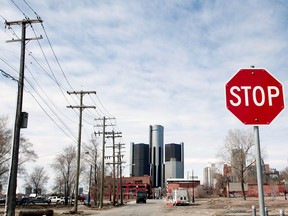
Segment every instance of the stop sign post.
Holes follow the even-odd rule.
[[[267,125],[271,123],[274,119],[284,108],[284,96],[282,84],[265,69],[248,68],[250,69],[240,69],[227,83],[225,87],[226,93],[226,106],[228,110],[232,113],[243,123],[247,125]]]
[[[265,69],[257,69],[253,67],[248,69],[241,69],[229,80],[225,86],[226,100],[226,108],[232,113],[243,123],[247,125],[254,125],[254,132],[256,148],[256,161],[257,175],[258,191],[260,214],[261,216],[265,216],[264,194],[263,189],[261,157],[259,130],[258,125],[269,125],[284,108],[284,96],[282,84]]]

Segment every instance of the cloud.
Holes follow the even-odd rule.
[[[96,110],[84,110],[83,141],[88,143],[95,128],[95,118],[112,115],[117,118],[117,128],[123,132],[122,142],[126,142],[126,152],[125,159],[129,164],[130,142],[149,142],[149,125],[160,124],[164,126],[165,142],[185,142],[185,169],[190,170],[194,167],[196,175],[202,176],[203,168],[210,162],[216,161],[216,152],[230,129],[245,127],[225,107],[224,84],[241,68],[253,66],[266,68],[284,84],[287,83],[287,3],[282,1],[273,2],[267,1],[235,1],[227,3],[223,1],[122,1],[72,1],[68,2],[50,1],[40,2],[32,0],[28,3],[42,19],[44,28],[39,23],[27,28],[28,35],[32,37],[43,35],[43,39],[39,41],[41,49],[37,41],[28,41],[26,53],[26,79],[23,109],[29,111],[29,127],[22,132],[30,139],[41,156],[38,163],[45,161],[45,154],[51,151],[52,155],[75,141],[78,125],[78,110],[66,109],[66,105],[79,105],[79,97],[67,95],[66,91],[95,90],[97,95],[84,96],[85,105],[96,105]],[[267,146],[270,166],[280,169],[288,164],[275,161],[286,161],[286,152],[278,153],[281,148],[285,149],[287,114],[284,110],[271,126],[265,127],[262,138]],[[1,69],[17,77],[19,67],[20,43],[5,43],[5,41],[21,34],[21,27],[13,26],[12,30],[1,25],[0,44]],[[13,123],[17,90],[14,82],[1,75],[1,114],[8,114]],[[23,15],[12,2],[4,1],[0,10],[0,14],[9,21],[24,19]],[[22,1],[15,2],[30,19],[36,18],[35,13]],[[277,148],[270,147],[277,141]],[[9,62],[14,68],[13,70],[5,61]],[[43,108],[48,113],[49,117],[44,113]],[[60,129],[51,119],[60,125]]]

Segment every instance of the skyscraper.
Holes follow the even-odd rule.
[[[214,183],[215,179],[214,179],[215,177],[214,176],[217,171],[217,169],[215,163],[211,163],[211,166],[209,167],[205,167],[203,173],[204,177],[203,175],[203,181],[205,186],[207,187],[214,188]]]
[[[150,171],[149,152],[149,145],[147,144],[142,143],[134,144],[132,141],[131,145],[130,162],[131,160],[130,172],[130,176],[139,176],[150,175]]]
[[[164,166],[163,151],[164,139],[164,127],[160,125],[156,125],[152,126],[150,125],[149,141],[150,149],[150,174],[152,177],[152,186],[155,187],[162,187],[164,184]]]
[[[172,143],[168,144],[165,144],[165,179],[172,178],[184,178],[184,144],[183,142],[179,144]]]
[[[168,178],[184,178],[184,143],[176,144],[174,143],[166,144],[164,150],[164,127],[160,125],[156,125],[152,126],[150,124],[149,129],[149,144],[141,143],[136,144],[132,142],[131,145],[131,150],[130,159],[131,163],[130,170],[130,176],[139,176],[150,175],[152,180],[152,187],[154,188],[165,187],[165,180]],[[165,156],[165,164],[164,161],[164,154]]]

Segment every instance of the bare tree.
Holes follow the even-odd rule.
[[[252,152],[254,145],[253,133],[249,131],[239,130],[240,129],[235,129],[229,131],[226,137],[223,145],[218,152],[217,156],[221,159],[226,163],[231,166],[232,170],[232,175],[230,181],[241,182],[241,187],[244,201],[246,199],[245,188],[244,189],[245,181],[245,177],[244,172],[255,162],[255,158],[253,152]]]
[[[76,175],[76,165],[77,159],[76,154],[76,150],[75,146],[71,145],[63,149],[63,153],[58,154],[54,160],[52,166],[54,169],[58,174],[56,181],[57,180],[62,179],[63,182],[64,180],[64,187],[65,201],[65,205],[67,205],[67,198],[72,192],[74,184],[74,180]]]
[[[52,194],[57,194],[59,196],[64,196],[65,192],[64,190],[65,186],[65,182],[63,177],[62,175],[60,176],[56,176],[55,180],[54,181],[54,185],[52,189],[55,192]]]
[[[33,169],[32,173],[28,174],[25,176],[25,180],[26,186],[30,186],[31,187],[35,190],[36,195],[41,194],[44,190],[47,183],[49,179],[48,175],[47,175],[45,170],[44,167],[40,166],[35,166]]]
[[[8,128],[8,117],[6,117],[2,116],[1,118],[0,116],[0,185],[4,185],[7,181],[6,182],[9,172],[9,167],[11,155],[12,130]],[[24,164],[27,162],[35,161],[36,160],[38,156],[37,155],[33,149],[33,144],[29,142],[30,141],[22,136],[21,135],[20,140],[19,157],[18,168],[18,172],[21,173],[25,173],[25,168]]]
[[[279,179],[280,181],[284,181],[285,191],[284,189],[285,200],[287,200],[288,186],[288,167],[285,168],[285,169],[280,172]]]
[[[24,164],[28,162],[35,162],[38,157],[38,156],[32,148],[33,148],[33,144],[26,138],[21,136],[20,139],[19,157],[18,166],[18,172],[21,173],[25,173],[26,170]]]
[[[285,169],[280,172],[279,180],[286,180],[284,181],[288,182],[288,167],[285,168]]]
[[[227,183],[227,179],[220,173],[214,173],[214,174],[213,178],[216,179],[216,183],[215,185],[214,192],[216,195],[220,195],[220,196],[224,195],[224,190]]]
[[[94,204],[97,204],[98,199],[100,190],[100,183],[99,185],[100,179],[100,170],[99,151],[99,145],[96,141],[96,140],[92,138],[90,143],[88,144],[83,145],[83,147],[85,155],[85,161],[87,165],[90,169],[89,168],[89,173],[87,173],[87,176],[89,176],[89,180],[90,184],[89,183],[90,190],[89,190],[93,195],[94,200]]]
[[[1,117],[0,120],[0,186],[1,184],[2,186],[3,182],[6,182],[7,176],[9,170],[9,166],[11,147],[12,131],[9,129],[7,127],[8,118],[6,117]]]

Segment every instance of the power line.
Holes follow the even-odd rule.
[[[18,80],[12,76],[1,69],[0,70],[3,76],[7,77],[5,78],[10,78],[14,81],[18,82]]]
[[[38,40],[38,44],[45,60],[54,80],[56,84],[59,88],[66,101],[68,102],[68,99],[66,98],[66,94],[64,94],[64,92],[61,87],[61,86],[56,77],[52,69],[52,67],[51,67],[47,58],[39,41]],[[34,34],[36,34],[34,29],[31,25],[32,31],[33,29]]]
[[[53,110],[50,105],[46,102],[36,90],[33,86],[31,82],[25,76],[25,79],[29,85],[39,97],[46,105],[50,110],[58,119],[71,134],[73,137],[73,134],[69,128],[67,126],[64,121],[62,121],[58,114],[54,111]],[[38,82],[35,78],[33,74],[26,65],[26,69],[30,72],[30,74],[39,88],[41,89],[44,94],[48,99],[53,106],[64,116],[68,119],[73,122],[70,118],[61,111],[56,106],[49,97]],[[64,131],[53,119],[40,103],[36,98],[31,92],[29,92],[34,99],[47,116],[53,121],[55,125],[63,131]],[[17,71],[12,65],[8,63],[8,61],[1,57],[1,60],[11,68],[15,71],[17,72]],[[2,74],[7,77],[11,78],[14,80],[19,81],[9,74],[3,71]],[[65,131],[64,133],[69,136]],[[37,61],[36,58],[35,60]],[[43,69],[45,70],[44,67]]]
[[[63,130],[61,126],[57,123],[45,109],[32,93],[29,91],[28,90],[29,93],[33,98],[39,106],[53,123],[65,134],[69,137],[71,137],[71,136],[75,139],[72,141],[77,143],[77,139],[74,136],[72,132],[66,124],[60,117],[51,107],[42,97],[33,86],[32,84],[26,76],[25,79],[29,86],[31,87],[41,100],[49,109],[56,117],[62,124],[66,129],[68,131],[69,131],[71,135],[68,134]],[[64,116],[72,122],[75,122],[71,119],[54,104],[50,98],[46,93],[38,82],[29,68],[25,66],[28,71],[37,85],[55,108],[57,110],[61,113],[62,116]],[[14,77],[0,69],[5,77],[7,77],[18,82],[18,80],[14,78]],[[14,70],[16,71],[16,69],[8,63],[5,59],[1,58],[1,60]]]
[[[49,114],[40,103],[34,96],[31,92],[29,92],[32,97],[33,97],[36,102],[44,112],[57,127],[66,135],[71,138],[71,135],[67,134],[62,128],[62,127],[57,124],[57,123]],[[77,139],[76,138],[72,136],[73,137],[72,141],[76,143],[77,143]]]
[[[26,5],[33,11],[37,18],[38,19],[42,19],[40,17],[32,7],[28,4],[26,0],[23,0]]]
[[[109,115],[110,116],[114,116],[112,115],[108,112],[108,111],[104,106],[98,96],[96,94],[96,97],[98,101],[103,108]]]
[[[57,57],[53,48],[50,41],[47,33],[45,29],[43,24],[41,25],[43,29],[48,42],[53,54],[60,69],[63,75],[63,76],[67,82],[70,88],[73,90],[73,88],[64,72]]]
[[[28,17],[21,9],[13,0],[10,1],[16,6],[16,7],[23,15],[26,19],[30,19]]]
[[[18,73],[17,69],[9,63],[8,63],[7,59],[6,61],[3,57],[0,57],[1,60],[6,64],[13,70]]]
[[[73,137],[73,133],[72,132],[66,124],[60,117],[51,107],[42,97],[36,90],[30,82],[26,79],[25,79],[30,86],[39,97],[42,101],[54,115],[71,134]],[[60,111],[55,105],[52,101],[50,101],[58,111],[68,119],[73,122],[73,121]],[[52,117],[44,110],[46,114],[47,114],[50,119],[52,119]],[[56,126],[60,127],[59,126],[53,119],[53,121],[56,125]],[[44,93],[48,99],[49,100],[51,99],[46,95],[45,91]],[[33,93],[29,93],[34,97],[32,98],[37,99],[31,94]],[[40,105],[40,104],[36,99],[36,102]],[[43,110],[43,106],[40,106],[42,108]],[[42,88],[40,86],[38,87],[40,87],[41,90]],[[31,73],[29,69],[28,71]],[[38,84],[36,80],[37,85]]]
[[[51,68],[44,52],[38,40],[38,44],[49,67],[53,75],[53,78],[32,54],[26,47],[26,49],[29,53],[29,55],[39,66],[46,74],[51,80],[57,84],[59,88],[64,90],[64,88],[57,79],[53,72],[52,68]],[[27,65],[26,67],[29,71],[32,77],[35,81],[38,86],[39,87],[40,87],[43,92],[48,99],[53,105],[57,110],[57,108],[55,105],[47,95],[43,89],[34,77],[32,73],[28,68]],[[53,111],[49,105],[48,104],[49,108],[59,120],[61,122],[63,122],[57,114]],[[2,62],[3,61],[12,68],[16,71],[18,71],[12,67],[7,61],[2,58]],[[12,27],[8,28],[12,31],[13,31],[13,35],[19,38],[15,32]],[[88,122],[88,121],[84,119],[82,120],[91,125],[93,125],[93,123]],[[34,91],[39,95],[37,96],[41,97],[40,94],[37,93],[35,87],[34,89],[33,87]],[[63,116],[67,117],[71,122],[71,120],[66,115],[61,112]],[[65,94],[64,93],[63,95],[68,103],[69,103],[67,99]],[[31,26],[32,29],[35,35],[36,35],[34,28]],[[41,98],[43,102],[47,104],[43,98]],[[84,131],[88,134],[85,127],[84,126]],[[69,128],[64,124],[66,123],[63,123],[66,128]],[[29,84],[32,86],[31,81]],[[59,125],[55,125],[58,127],[59,127]],[[76,111],[74,112],[78,115],[76,112]],[[25,78],[26,80],[28,79],[26,78]],[[47,111],[46,114],[48,114]],[[94,120],[94,115],[93,118]],[[61,92],[63,93],[63,91]],[[38,102],[39,104],[39,101]],[[43,106],[42,107],[43,109]]]
[[[78,142],[77,161],[77,169],[75,187],[75,197],[74,208],[74,212],[77,213],[78,211],[78,192],[79,182],[80,168],[80,164],[81,146],[81,140],[82,122],[82,111],[87,108],[96,108],[93,106],[87,106],[83,105],[83,96],[86,94],[92,94],[90,93],[96,94],[96,92],[94,91],[82,91],[78,92],[75,91],[71,92],[66,92],[70,95],[71,94],[80,95],[80,105],[78,106],[66,106],[69,108],[79,108],[79,125]]]
[[[39,23],[39,20],[29,20],[25,19],[27,20],[6,22],[4,23],[8,26],[15,25],[21,25],[22,29],[21,43],[20,66],[18,86],[18,92],[17,101],[16,114],[14,128],[14,133],[12,149],[11,154],[11,159],[9,175],[8,182],[8,187],[5,206],[5,215],[10,216],[15,216],[16,197],[17,177],[19,153],[20,139],[20,134],[21,128],[27,127],[23,125],[23,114],[22,110],[23,96],[24,78],[25,60],[25,49],[26,41],[31,39],[26,39],[26,25],[33,23]]]
[[[69,103],[65,93],[64,95],[65,88],[62,81],[62,83],[58,80],[55,72],[52,68],[50,63],[49,60],[45,54],[44,50],[41,45],[40,41],[38,41],[38,44],[50,72],[48,72],[45,68],[30,51],[29,55],[44,72],[59,88],[66,101]],[[66,75],[62,67],[49,38],[43,22],[41,22],[41,26],[43,30],[46,39],[52,52],[56,62],[62,74],[62,75],[69,87],[73,90],[73,88]],[[87,114],[94,118],[96,116],[104,116],[101,114],[112,116],[104,106],[102,102],[100,100],[96,95],[98,101],[97,104],[101,104],[97,108],[103,107],[100,109],[96,109],[96,114],[91,112],[90,109]],[[36,16],[38,20],[42,20],[38,14],[29,4],[26,0],[22,0],[30,9]],[[23,15],[25,18],[29,20],[29,19],[24,10],[21,9],[15,2],[16,1],[10,0]],[[45,92],[43,88],[40,89],[56,109],[62,113],[55,105],[49,97]],[[29,84],[38,95],[44,103],[48,103],[40,96],[39,92],[38,94],[30,81]],[[36,82],[37,86],[41,88],[41,86],[33,75],[31,71],[30,72],[30,73],[34,81],[32,82]],[[14,36],[19,39],[19,38],[15,32],[10,26],[8,30],[11,30]],[[93,125],[93,123],[91,123],[84,118],[83,117],[83,121],[89,124]],[[97,105],[96,104],[95,100],[89,95],[89,96],[95,105]],[[31,24],[31,29],[32,29],[35,35],[36,35],[35,29],[34,29],[32,25]],[[6,63],[9,67],[13,68],[7,61]],[[56,118],[60,118],[57,114],[58,113],[55,114]],[[3,20],[7,20],[2,16],[1,16]],[[5,61],[2,57],[2,61],[5,62]],[[71,98],[73,99],[75,103],[75,98]],[[49,109],[52,109],[51,105]],[[78,115],[76,111],[74,112]],[[53,114],[54,116],[54,112],[52,112]],[[28,49],[25,50],[29,51]],[[39,100],[38,103],[40,104]],[[27,80],[27,78],[24,79]],[[85,126],[84,129],[85,131]]]

